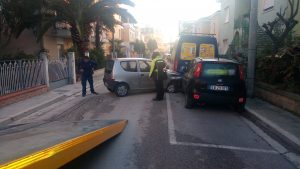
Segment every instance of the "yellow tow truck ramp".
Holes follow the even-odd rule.
[[[127,120],[89,120],[85,121],[61,121],[41,122],[11,126],[0,129],[0,169],[49,169],[58,168],[62,166],[90,150],[109,139],[122,132],[127,123]]]

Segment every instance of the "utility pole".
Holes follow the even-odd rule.
[[[253,97],[254,95],[254,89],[255,71],[256,48],[257,34],[257,16],[258,4],[258,0],[251,0],[250,22],[249,27],[249,37],[248,56],[247,77],[247,92],[249,97]]]

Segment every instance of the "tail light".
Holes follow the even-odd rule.
[[[199,100],[200,98],[200,94],[194,94],[193,97],[195,100]]]
[[[198,63],[196,67],[194,72],[194,76],[195,78],[199,78],[201,74],[202,67],[202,63]]]
[[[240,102],[238,103],[244,103],[245,102],[245,98],[241,97],[240,97],[238,101]]]
[[[239,72],[240,80],[244,80],[245,78],[244,70],[243,65],[239,65]]]
[[[174,63],[174,71],[177,71],[178,65],[178,60],[176,59]]]

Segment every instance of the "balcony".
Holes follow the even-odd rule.
[[[59,23],[56,23],[52,32],[53,36],[63,38],[71,38],[71,33],[69,29],[70,29],[70,25],[66,23],[61,22],[57,22]]]

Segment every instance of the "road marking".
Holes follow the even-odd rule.
[[[248,112],[252,114],[265,123],[271,127],[276,130],[287,138],[294,143],[299,146],[300,146],[300,140],[295,136],[282,128],[276,124],[264,117],[255,112],[255,111],[247,106],[245,107]]]
[[[244,122],[258,135],[266,141],[269,145],[280,153],[283,154],[288,152],[286,148],[285,148],[280,144],[272,138],[269,136],[262,130],[253,123],[245,118],[243,117],[241,117]]]
[[[176,144],[176,140],[175,129],[174,124],[173,115],[171,107],[170,98],[169,94],[166,94],[167,109],[168,119],[168,129],[169,139],[171,144]]]
[[[243,147],[230,146],[226,145],[209,144],[199,143],[181,142],[177,142],[176,138],[174,121],[173,118],[173,114],[171,106],[170,98],[170,94],[166,94],[167,109],[168,121],[168,128],[169,140],[171,145],[186,146],[191,146],[202,147],[211,148],[224,149],[241,151],[254,152],[264,153],[275,154],[279,154],[279,152],[274,150],[262,149],[251,148]]]
[[[300,156],[299,156],[296,154],[288,151],[288,150],[275,140],[273,139],[264,132],[264,131],[259,128],[253,123],[245,118],[242,117],[242,118],[253,131],[261,137],[271,146],[276,150],[288,160],[292,163],[299,169],[300,169]]]
[[[274,150],[260,149],[252,148],[240,147],[224,145],[211,144],[197,143],[180,142],[175,142],[177,143],[172,145],[176,145],[191,146],[201,147],[212,148],[223,149],[234,150],[243,151],[254,152],[267,153],[274,154],[278,154],[278,152]]]

